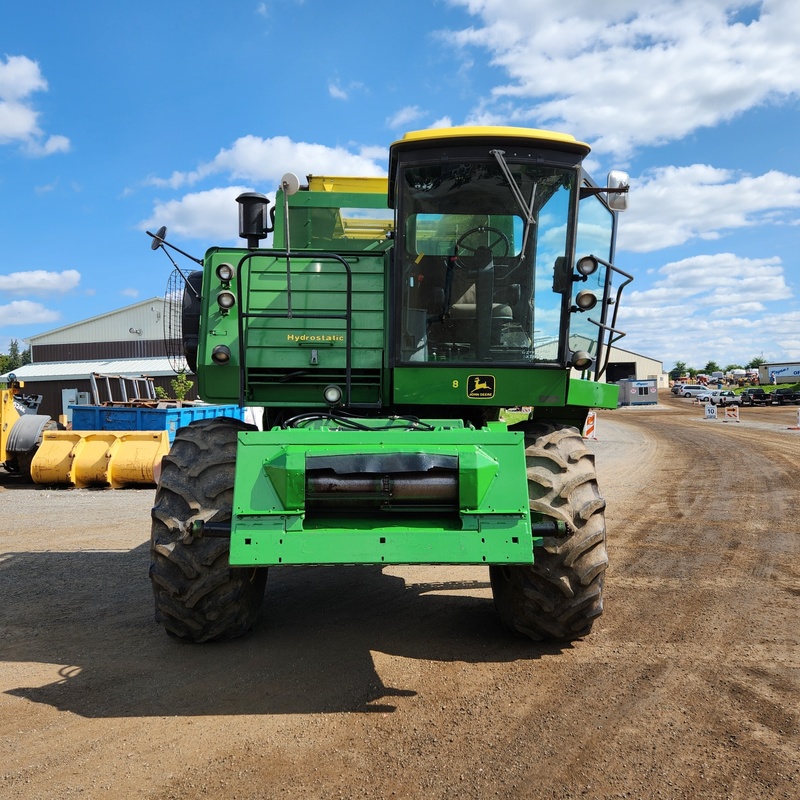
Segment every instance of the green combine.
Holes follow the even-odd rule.
[[[593,458],[581,435],[589,410],[617,406],[617,387],[602,380],[611,344],[623,335],[615,326],[619,295],[631,278],[612,265],[618,212],[627,206],[628,178],[613,171],[606,187],[596,186],[581,168],[590,147],[567,135],[523,128],[464,127],[411,132],[391,146],[388,179],[309,176],[304,186],[292,173],[283,177],[271,210],[265,196],[249,192],[238,197],[242,249],[211,247],[195,272],[183,273],[180,343],[204,401],[264,409],[260,427],[224,417],[199,421],[179,430],[163,465],[152,514],[151,576],[157,620],[173,636],[201,642],[238,636],[252,628],[262,603],[268,567],[292,565],[487,564],[497,611],[504,627],[535,639],[573,639],[587,634],[603,608],[603,581],[607,562],[604,502],[599,492]],[[510,425],[502,420],[505,408],[530,408],[527,419]],[[154,249],[169,247],[164,228],[152,235]],[[272,232],[272,247],[260,244]]]

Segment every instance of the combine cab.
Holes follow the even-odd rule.
[[[604,512],[592,456],[580,435],[589,409],[617,406],[617,388],[602,381],[611,343],[623,335],[615,328],[620,291],[632,279],[612,265],[617,213],[627,205],[627,175],[612,172],[606,187],[596,186],[581,168],[590,147],[567,135],[520,128],[469,127],[412,132],[391,146],[388,180],[310,176],[303,187],[292,174],[284,177],[271,214],[265,197],[251,193],[238,197],[244,249],[212,248],[185,279],[182,314],[184,348],[205,401],[263,408],[263,430],[231,418],[199,421],[179,430],[163,466],[152,515],[151,575],[157,619],[172,635],[199,641],[235,637],[251,628],[261,605],[268,567],[301,564],[487,564],[497,609],[504,626],[535,639],[572,639],[586,634],[601,611],[606,555]],[[501,420],[503,408],[533,407],[528,419],[511,426]],[[154,248],[172,248],[163,229],[152,235]],[[259,245],[271,231],[273,247]]]

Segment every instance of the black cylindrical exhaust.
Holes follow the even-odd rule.
[[[247,192],[239,195],[236,199],[239,204],[239,236],[247,240],[248,249],[258,249],[260,240],[266,237],[268,230],[268,214],[267,210],[269,201],[265,195],[253,192]]]
[[[307,472],[306,504],[308,509],[348,509],[354,511],[361,509],[382,507],[400,510],[411,507],[454,512],[458,510],[458,472],[437,471],[407,474],[385,474],[337,475],[331,471],[317,472]]]

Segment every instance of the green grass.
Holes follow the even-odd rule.
[[[526,412],[520,412],[505,410],[505,409],[501,412],[500,419],[510,425],[528,419],[529,414]]]
[[[800,383],[790,384],[784,383],[780,383],[776,385],[766,384],[757,385],[753,384],[748,384],[742,387],[730,387],[732,391],[737,394],[741,394],[745,390],[749,388],[763,388],[765,392],[769,393],[770,392],[777,388],[787,388],[796,391],[800,391]]]

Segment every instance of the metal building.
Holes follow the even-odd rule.
[[[152,377],[156,386],[161,386],[169,395],[172,391],[170,383],[177,374],[171,363],[165,341],[165,302],[163,298],[152,298],[110,312],[33,336],[25,340],[31,351],[31,363],[13,370],[18,380],[24,381],[26,394],[43,395],[39,413],[56,418],[66,413],[64,397],[92,392],[91,377],[93,373],[107,374],[138,378],[143,376]],[[194,386],[186,399],[196,399]],[[7,375],[0,375],[0,382],[5,380]]]

